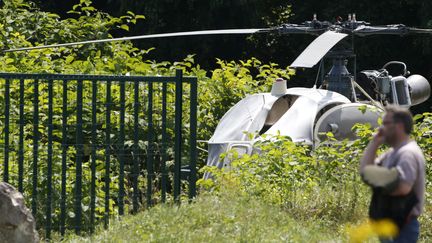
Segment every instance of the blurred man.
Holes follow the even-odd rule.
[[[411,113],[406,109],[393,106],[388,106],[383,117],[383,123],[365,150],[360,165],[360,172],[364,181],[373,188],[373,193],[368,215],[374,220],[385,219],[390,219],[398,225],[399,233],[397,237],[393,239],[382,239],[381,242],[415,242],[418,240],[420,227],[417,219],[423,211],[425,184],[425,160],[422,151],[414,140],[410,140],[410,134],[413,128],[413,119]],[[391,147],[389,150],[378,157],[376,153],[379,147],[385,143]]]

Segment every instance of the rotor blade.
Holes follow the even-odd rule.
[[[99,43],[119,41],[123,41],[143,39],[165,38],[170,37],[188,36],[211,35],[234,34],[250,34],[260,32],[267,32],[271,29],[223,29],[221,30],[207,30],[199,31],[179,32],[158,34],[144,35],[116,38],[105,39],[76,42],[49,45],[41,46],[27,47],[11,49],[7,50],[3,50],[3,52],[8,52],[23,51],[39,49],[61,47],[74,46],[79,45]]]
[[[289,67],[299,67],[310,68],[317,64],[326,54],[327,52],[341,40],[347,36],[347,34],[339,33],[332,31],[327,31],[319,36],[312,42],[309,45],[296,59]]]
[[[418,34],[432,34],[432,29],[426,29],[407,27],[401,24],[399,25],[377,26],[365,26],[363,25],[354,30],[353,33],[359,36],[363,36],[376,35],[380,34],[383,35],[397,35]]]
[[[275,30],[280,34],[306,34],[319,35],[323,33],[328,30],[328,26],[314,27],[304,25],[292,24],[285,24],[281,26],[273,29],[274,30]]]

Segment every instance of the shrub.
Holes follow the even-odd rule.
[[[185,76],[198,76],[199,97],[198,118],[198,138],[202,140],[209,139],[218,121],[230,107],[247,94],[266,90],[273,79],[280,76],[287,78],[293,73],[287,68],[280,68],[274,63],[264,64],[254,58],[239,62],[217,60],[219,67],[211,71],[202,70],[191,54],[178,62],[157,62],[147,59],[147,53],[153,49],[143,50],[135,48],[132,42],[113,42],[109,43],[36,50],[24,52],[8,52],[0,57],[0,71],[5,72],[80,74],[107,74],[124,75],[173,76],[176,69],[182,69]],[[89,0],[82,0],[70,10],[71,17],[64,19],[55,14],[41,11],[31,2],[20,0],[11,0],[4,3],[0,10],[0,18],[6,20],[0,26],[0,44],[3,49],[106,38],[112,37],[110,33],[117,29],[128,30],[129,27],[145,17],[131,13],[117,18],[96,10]],[[37,206],[38,212],[36,216],[40,228],[43,226],[47,196],[47,185],[46,170],[48,117],[47,96],[47,83],[40,81],[39,86],[39,148],[38,169],[39,173]],[[53,183],[54,187],[53,198],[53,225],[58,225],[60,212],[59,206],[61,179],[61,139],[62,85],[54,84],[54,108]],[[17,171],[18,124],[12,121],[19,119],[19,95],[18,80],[12,80],[10,96],[11,102],[10,147],[10,183],[17,185],[18,176]],[[32,146],[33,122],[33,105],[34,89],[33,82],[25,80],[24,131],[26,135],[24,139],[25,152],[24,157],[26,174],[31,171],[33,158]],[[66,193],[70,195],[67,202],[67,223],[72,223],[74,219],[73,197],[75,181],[75,162],[76,152],[73,145],[68,149]],[[96,212],[96,219],[102,218],[104,213],[104,194],[103,185],[105,152],[102,147],[97,150]],[[132,157],[133,131],[133,123],[131,107],[133,107],[133,87],[126,84],[126,122],[125,126],[126,160]],[[102,82],[98,85],[97,128],[97,146],[105,143],[105,101],[106,85]],[[84,148],[87,154],[91,145],[91,86],[85,81],[83,102],[84,106]],[[114,145],[111,159],[110,210],[112,215],[117,215],[118,174],[119,168],[117,155],[119,151]],[[74,144],[76,116],[76,82],[70,82],[68,86],[68,144]],[[89,210],[90,197],[91,165],[87,157],[83,164],[83,211]],[[113,114],[118,114],[120,96],[119,83],[113,82],[112,87]],[[113,115],[111,122],[111,141],[115,144],[118,140],[119,119]],[[174,115],[174,86],[168,85],[168,115]],[[24,192],[29,205],[32,189],[32,177],[27,175],[24,179]],[[143,128],[140,132],[140,149],[144,151],[149,147],[145,140],[149,129]],[[189,109],[188,97],[189,87],[184,85],[184,113],[188,113]],[[125,190],[128,196],[132,189],[128,179],[130,168],[126,165]],[[161,124],[161,111],[154,109],[154,124]],[[168,124],[168,136],[173,137],[174,118]],[[141,170],[140,189],[145,187],[145,170]],[[155,85],[154,95],[160,98],[162,86]],[[139,94],[145,99],[148,93],[147,88],[142,86]],[[168,165],[172,167],[173,150],[169,149]],[[146,117],[139,116],[139,125],[146,127]],[[89,226],[89,218],[84,214],[84,227]],[[4,110],[4,95],[0,99],[0,110]],[[200,165],[204,164],[205,153],[201,153]],[[5,81],[0,81],[0,90],[5,90]],[[130,207],[131,201],[125,200],[126,212]],[[160,99],[155,98],[155,106],[160,107]],[[188,141],[186,137],[184,151],[188,151]],[[188,116],[183,116],[184,124],[188,124]],[[189,133],[187,125],[182,132]],[[167,146],[173,147],[173,138]],[[160,127],[154,132],[160,135]],[[0,161],[5,158],[1,152]],[[140,161],[145,161],[144,153]],[[0,166],[0,175],[4,169]],[[156,143],[156,149],[161,150]]]
[[[254,144],[260,153],[239,157],[236,151],[231,151],[221,156],[229,156],[231,161],[231,168],[219,170],[207,167],[202,170],[214,174],[214,181],[200,179],[199,184],[205,188],[209,188],[215,191],[223,190],[227,186],[236,188],[238,192],[256,196],[269,203],[278,205],[285,209],[290,210],[294,216],[300,218],[309,217],[328,218],[330,224],[340,225],[345,222],[354,222],[367,217],[367,207],[370,196],[370,190],[364,184],[359,176],[358,170],[360,158],[373,132],[369,124],[358,124],[353,128],[360,138],[354,141],[335,141],[331,133],[327,134],[331,143],[322,145],[313,150],[304,145],[294,143],[288,138],[279,136],[267,138],[262,142]],[[426,212],[422,218],[422,224],[429,226],[432,222],[427,213],[431,210],[431,200],[428,196],[430,192],[431,176],[431,145],[432,139],[430,135],[432,113],[426,113],[415,117],[417,122],[414,131],[413,136],[423,150],[426,158],[427,174]],[[430,236],[431,230],[424,230],[424,237]]]

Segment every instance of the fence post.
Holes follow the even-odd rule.
[[[92,124],[91,139],[92,143],[91,162],[91,183],[90,187],[91,187],[90,191],[91,195],[90,204],[90,232],[93,233],[95,226],[95,220],[96,188],[96,151],[98,147],[96,143],[97,143],[97,101],[97,81],[93,79],[92,84]]]
[[[66,225],[66,187],[67,165],[67,147],[68,149],[67,140],[67,130],[68,122],[67,124],[68,114],[68,85],[67,80],[63,80],[62,91],[63,91],[62,100],[62,154],[61,177],[61,199],[60,206],[61,210],[60,217],[60,229],[61,235],[65,235]]]
[[[153,158],[153,103],[153,82],[150,81],[148,84],[148,97],[147,122],[148,126],[147,133],[147,156],[146,160],[147,180],[147,191],[146,195],[147,203],[147,207],[151,206],[152,204],[152,185],[154,177],[153,166],[154,161]]]
[[[82,125],[83,119],[82,120],[83,105],[82,101],[83,97],[83,81],[78,79],[77,90],[77,108],[76,131],[76,171],[75,206],[76,233],[79,234],[81,229],[81,216],[82,210],[81,212],[82,184],[82,168],[83,146],[83,134],[82,129],[83,129]]]
[[[133,167],[132,171],[133,183],[133,211],[135,214],[138,210],[139,205],[138,203],[139,191],[138,187],[139,165],[139,139],[138,134],[139,116],[138,112],[139,108],[139,83],[138,81],[134,81],[134,102],[133,109],[134,107],[133,113],[134,111],[133,117],[134,115],[134,125],[133,148]]]
[[[167,129],[166,125],[167,119],[167,83],[164,82],[162,85],[162,138],[162,142],[161,147],[162,151],[161,162],[161,187],[162,193],[161,191],[162,202],[165,203],[166,199],[167,183],[168,177],[166,165],[167,159],[167,133],[166,129]]]
[[[104,179],[105,183],[105,203],[104,222],[104,226],[106,230],[108,227],[109,222],[110,206],[109,204],[110,198],[110,153],[111,153],[110,149],[111,137],[110,139],[111,133],[111,97],[111,80],[107,80],[106,89],[106,129],[105,133],[106,137],[105,158],[105,175]]]
[[[3,180],[8,183],[9,177],[9,123],[10,103],[10,79],[6,79],[5,82],[5,111],[5,116],[4,127],[5,125],[4,132],[4,169]]]
[[[35,78],[34,82],[34,86],[33,109],[33,167],[32,184],[33,182],[32,189],[32,213],[36,218],[37,212],[37,195],[38,169],[38,148],[39,130],[38,132],[39,124],[39,116],[38,112],[39,108],[38,102],[39,104],[39,80]]]
[[[176,203],[180,203],[181,177],[181,159],[182,153],[181,155],[182,141],[182,92],[183,94],[182,87],[182,83],[183,79],[182,74],[182,70],[176,70],[175,97],[175,149],[174,162],[175,160],[174,169],[174,199]]]
[[[48,82],[48,134],[47,169],[47,193],[46,216],[46,238],[49,239],[51,238],[51,222],[52,200],[52,170],[53,138],[52,139],[53,130],[53,80],[49,79]]]
[[[18,160],[18,187],[20,192],[23,193],[23,185],[24,163],[24,79],[20,79],[19,110],[19,139]]]
[[[190,141],[190,166],[189,189],[189,198],[191,199],[196,196],[196,179],[197,181],[196,174],[197,152],[197,146],[196,142],[197,136],[197,79],[191,79],[190,84]]]
[[[119,215],[123,215],[124,213],[124,193],[125,195],[124,188],[124,157],[125,149],[124,150],[125,131],[125,81],[121,80],[123,81],[119,81],[120,83],[120,126],[118,146],[119,146],[119,171],[119,193],[118,197],[119,197],[118,201],[119,211]]]

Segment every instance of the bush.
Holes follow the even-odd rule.
[[[322,145],[313,150],[306,146],[294,143],[287,137],[275,137],[267,138],[262,142],[255,144],[260,153],[239,157],[236,151],[231,151],[221,156],[229,156],[231,161],[231,168],[219,170],[207,167],[202,170],[214,174],[214,181],[200,179],[199,184],[204,187],[217,191],[224,191],[226,187],[235,187],[239,194],[244,193],[260,198],[268,203],[277,205],[290,211],[294,217],[301,219],[315,218],[326,219],[330,225],[336,226],[348,223],[354,223],[367,217],[368,203],[371,195],[369,189],[361,180],[358,174],[358,169],[360,158],[373,132],[369,125],[357,124],[354,128],[360,138],[354,141],[335,141],[331,133],[327,134],[330,141],[329,145]],[[430,197],[432,177],[431,168],[432,137],[430,136],[432,112],[415,116],[417,122],[414,129],[413,136],[423,150],[426,158],[427,187],[425,212],[421,218],[423,238],[431,237],[432,232],[429,227],[432,223],[429,213],[432,209],[432,201]]]
[[[273,79],[281,76],[287,78],[293,73],[287,68],[280,68],[274,63],[264,64],[254,58],[240,62],[217,60],[219,67],[209,72],[202,69],[194,61],[193,54],[178,62],[156,62],[148,59],[147,54],[153,49],[143,50],[136,48],[131,42],[113,42],[108,43],[35,50],[24,52],[8,52],[0,57],[0,71],[5,72],[83,74],[109,74],[122,75],[173,76],[176,69],[182,69],[185,76],[198,76],[199,97],[198,118],[198,138],[202,140],[209,139],[218,121],[229,108],[247,94],[267,90]],[[0,26],[0,45],[4,49],[106,38],[110,38],[112,31],[119,29],[128,30],[129,27],[145,17],[130,12],[118,18],[96,10],[89,0],[82,0],[70,10],[71,18],[61,19],[58,15],[41,11],[31,2],[20,0],[11,0],[4,3],[0,10],[0,18],[6,20]],[[36,216],[39,228],[43,226],[47,201],[47,183],[46,170],[48,117],[47,96],[47,83],[40,81],[39,86],[39,148],[38,169],[39,173],[37,206],[38,212]],[[61,129],[62,97],[63,87],[57,83],[54,86],[54,96],[53,187],[53,225],[58,225],[60,212],[59,206],[61,181]],[[19,125],[13,121],[19,118],[19,95],[18,80],[12,80],[10,96],[11,102],[10,147],[10,183],[17,185],[18,175],[17,154]],[[26,135],[24,139],[24,169],[26,174],[30,174],[33,158],[33,112],[34,82],[25,80],[24,131]],[[68,148],[66,194],[70,196],[67,200],[67,223],[72,224],[74,217],[73,199],[75,182],[75,162],[76,152],[73,145]],[[103,184],[105,151],[101,146],[97,149],[96,218],[101,219],[104,214],[104,195]],[[126,122],[125,126],[126,160],[132,159],[133,129],[132,109],[133,105],[133,86],[128,84],[126,88]],[[83,102],[84,106],[84,149],[87,156],[92,145],[91,138],[91,85],[85,81]],[[114,145],[111,159],[110,210],[112,215],[117,215],[118,174],[119,168],[117,155],[120,150]],[[105,143],[105,101],[106,85],[101,82],[98,86],[97,127],[97,146]],[[76,82],[70,82],[68,86],[68,144],[74,144],[76,116]],[[91,164],[87,157],[83,164],[83,211],[89,210],[90,198]],[[120,95],[118,82],[113,82],[112,87],[113,114],[118,114]],[[118,140],[119,119],[113,115],[111,122],[111,141],[115,144]],[[174,86],[168,85],[168,113],[171,118],[174,113]],[[32,189],[32,177],[27,175],[24,179],[24,192],[29,205]],[[140,149],[145,152],[148,147],[146,140],[148,128],[140,129]],[[133,186],[128,182],[130,167],[126,165],[125,189],[126,195],[130,195]],[[155,85],[155,107],[160,106],[161,85]],[[154,109],[154,124],[160,124],[161,111]],[[174,118],[168,124],[168,136],[173,137]],[[145,170],[141,170],[140,188],[145,188]],[[144,115],[139,116],[139,125],[146,127],[147,122]],[[147,97],[147,88],[142,86],[139,93],[143,98]],[[189,87],[184,85],[184,100],[188,101]],[[84,227],[89,227],[89,216],[84,214]],[[186,115],[189,110],[189,102],[184,102],[183,110]],[[169,150],[168,165],[172,167],[172,150]],[[4,95],[0,99],[0,110],[4,110]],[[126,211],[130,208],[131,200],[125,200]],[[5,90],[5,81],[0,81],[0,90]],[[204,164],[205,154],[201,153],[200,165]],[[188,124],[188,117],[183,115],[183,124]],[[184,151],[188,151],[188,141],[186,137]],[[173,139],[169,139],[168,148],[173,146]],[[188,127],[185,125],[183,133],[188,134]],[[4,153],[0,153],[0,162],[4,159]],[[160,134],[160,128],[156,128],[155,134]],[[140,161],[146,161],[144,152]],[[155,144],[156,149],[160,150],[159,144]],[[0,166],[0,174],[4,173]]]

